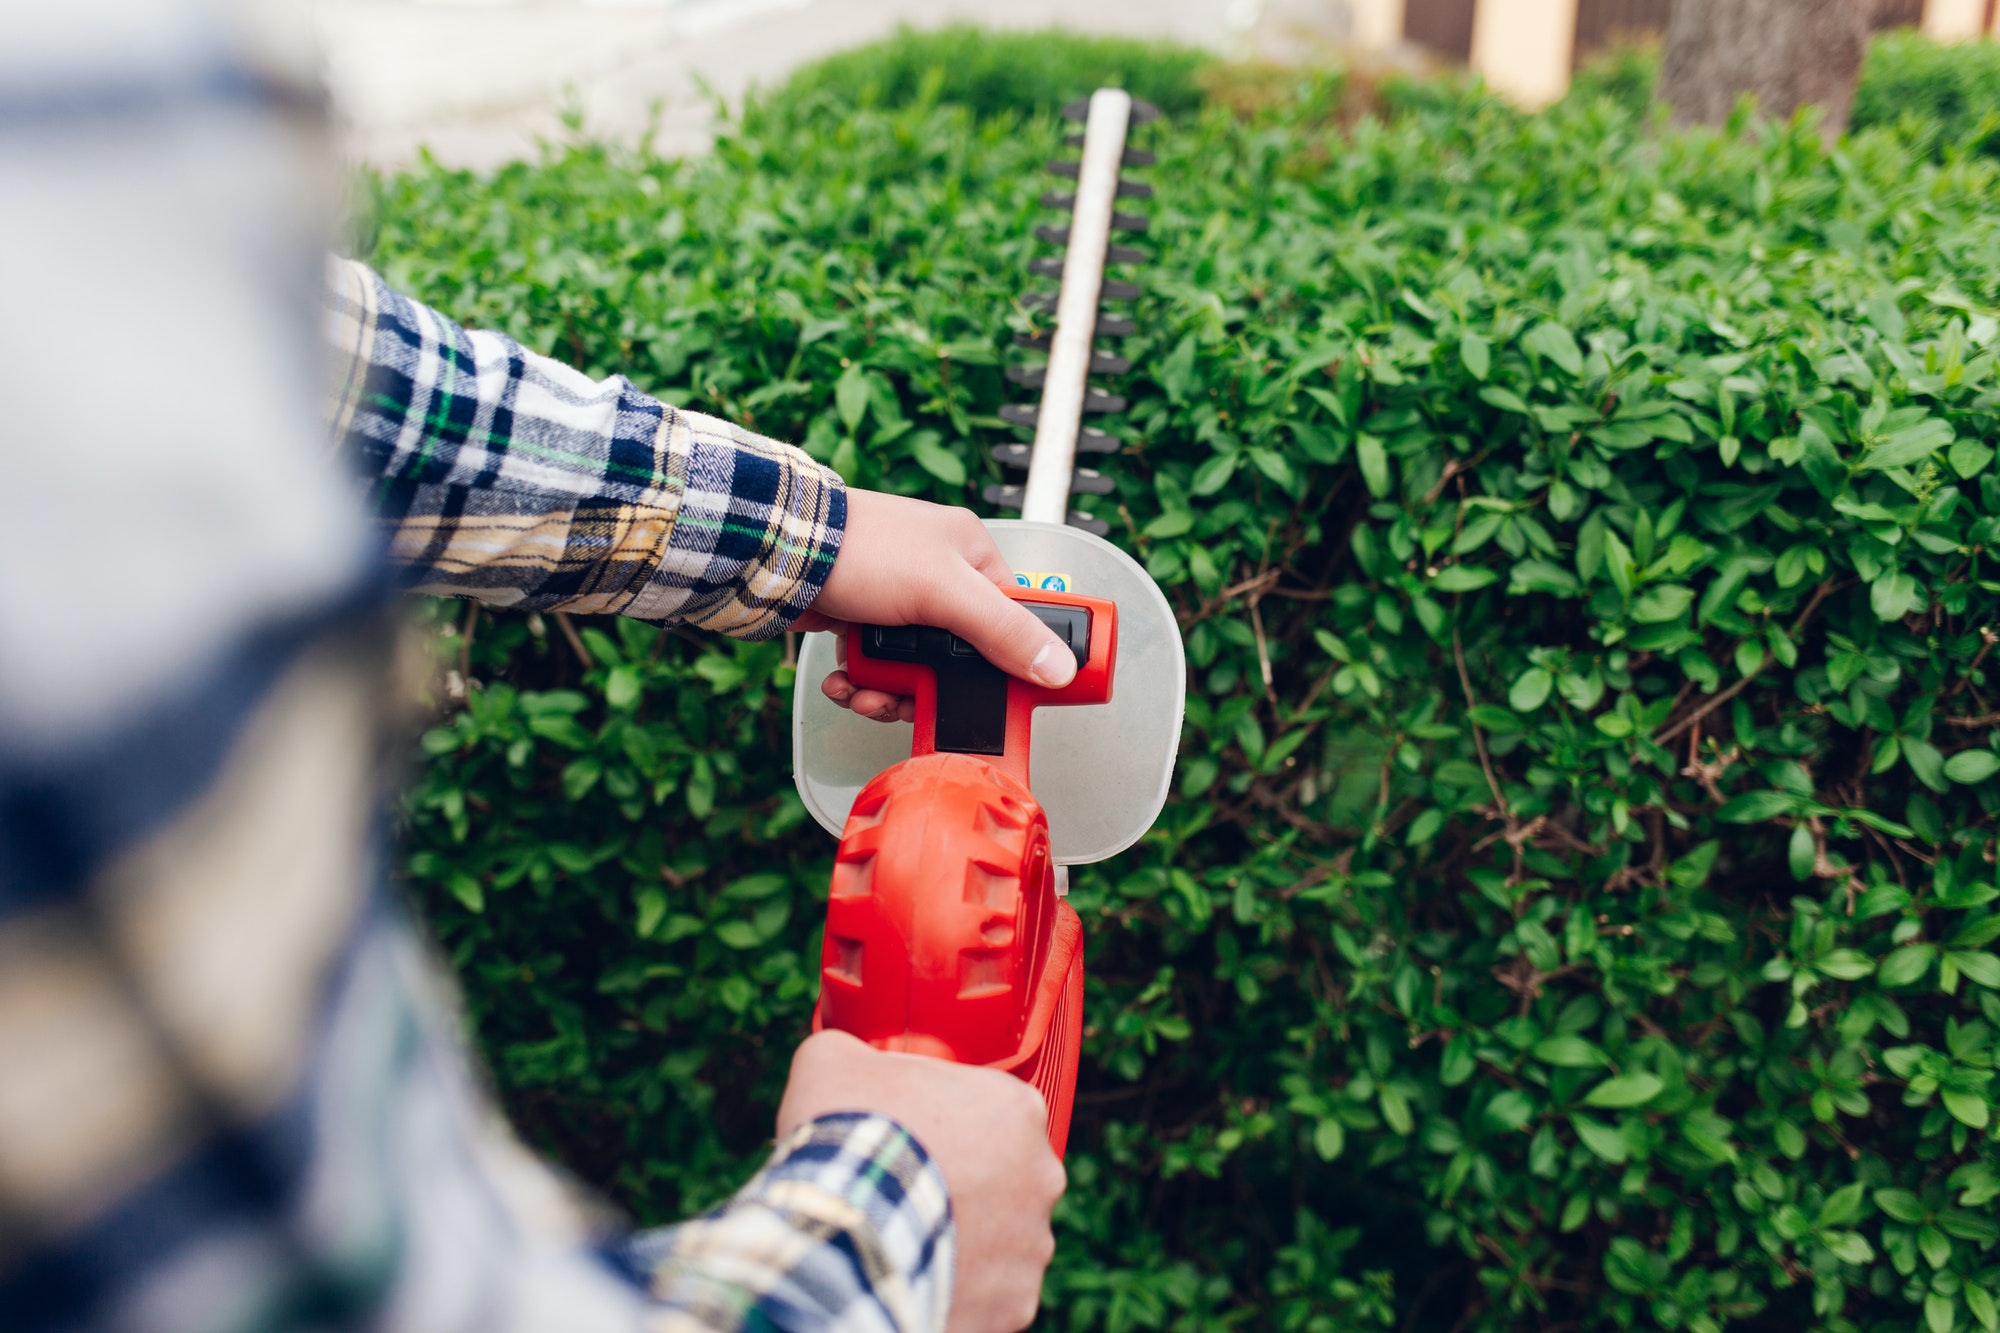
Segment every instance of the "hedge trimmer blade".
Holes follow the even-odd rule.
[[[927,626],[856,626],[847,643],[846,671],[853,685],[911,697],[915,724],[890,726],[855,717],[825,700],[817,685],[835,658],[827,635],[810,635],[800,655],[794,719],[795,777],[808,811],[842,838],[830,891],[815,1025],[846,1030],[879,1047],[1001,1068],[1039,1087],[1047,1103],[1049,1143],[1059,1155],[1066,1144],[1082,1031],[1082,923],[1067,902],[1064,866],[1104,859],[1142,837],[1163,806],[1178,741],[1186,678],[1178,624],[1162,593],[1134,558],[1103,540],[1104,522],[1068,508],[1072,494],[1110,494],[1113,481],[1075,460],[1116,452],[1119,440],[1081,423],[1084,414],[1122,412],[1127,400],[1087,383],[1090,375],[1122,375],[1131,363],[1096,346],[1097,338],[1132,332],[1132,320],[1103,314],[1102,301],[1137,296],[1137,286],[1105,278],[1105,264],[1139,262],[1142,252],[1110,241],[1113,231],[1143,231],[1145,219],[1115,211],[1115,199],[1145,192],[1120,180],[1120,169],[1152,160],[1124,146],[1128,126],[1158,114],[1118,90],[1101,90],[1087,102],[1082,162],[1056,166],[1077,178],[1068,227],[1040,226],[1037,236],[1064,246],[1062,257],[1036,259],[1032,271],[1061,274],[1060,291],[1029,302],[1055,312],[1054,328],[1020,340],[1049,354],[1044,364],[1010,369],[1009,381],[1041,391],[1039,403],[1003,407],[1002,419],[1033,430],[1033,442],[997,445],[992,456],[1027,479],[986,488],[987,501],[1024,515],[986,524],[1017,580],[1009,592],[1075,653],[1077,676],[1058,689],[1007,676],[958,636]]]
[[[1019,510],[1027,521],[1070,524],[1101,536],[1109,530],[1104,521],[1069,508],[1071,494],[1109,494],[1113,483],[1093,470],[1076,468],[1077,453],[1113,453],[1120,445],[1113,436],[1081,425],[1084,414],[1121,412],[1127,401],[1088,384],[1089,375],[1120,375],[1131,369],[1128,359],[1097,349],[1097,338],[1131,334],[1133,321],[1104,313],[1103,301],[1136,299],[1137,285],[1106,277],[1107,264],[1141,264],[1148,256],[1137,248],[1112,242],[1113,232],[1144,232],[1148,219],[1116,210],[1118,198],[1148,198],[1151,188],[1121,179],[1123,167],[1152,165],[1153,154],[1126,147],[1129,127],[1158,118],[1157,110],[1117,89],[1101,89],[1089,99],[1064,108],[1064,115],[1086,121],[1083,135],[1070,137],[1083,148],[1081,161],[1051,163],[1051,172],[1078,180],[1075,192],[1045,194],[1043,204],[1070,210],[1068,225],[1038,225],[1036,237],[1064,247],[1060,257],[1038,257],[1030,263],[1031,272],[1061,276],[1059,292],[1029,297],[1028,307],[1055,311],[1055,326],[1051,334],[1022,336],[1020,342],[1049,354],[1045,365],[1009,369],[1009,380],[1042,391],[1038,405],[1012,404],[1001,410],[1004,420],[1034,429],[1033,444],[996,446],[992,455],[1005,466],[1027,471],[1025,483],[988,486],[983,497],[998,508]]]

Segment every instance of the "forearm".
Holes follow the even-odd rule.
[[[336,444],[365,479],[370,508],[386,533],[390,553],[416,588],[527,610],[565,610],[687,623],[750,639],[776,635],[816,598],[839,550],[847,502],[839,478],[800,451],[706,415],[677,409],[640,392],[621,376],[599,382],[493,332],[472,332],[394,291],[358,262],[334,260],[329,269],[327,331],[337,357],[327,414]]]

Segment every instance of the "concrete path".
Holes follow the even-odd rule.
[[[701,151],[709,141],[712,101],[703,86],[734,104],[753,85],[771,85],[805,62],[889,34],[900,24],[933,27],[960,20],[1020,29],[1059,24],[1085,31],[1168,38],[1221,50],[1240,45],[1265,9],[1266,0],[737,0],[731,5],[505,0],[315,0],[316,20],[348,158],[390,168],[410,163],[423,145],[448,164],[485,168],[533,153],[537,138],[561,137],[563,108],[574,105],[593,134],[637,140],[656,101],[661,107],[657,145],[668,154]],[[1290,22],[1302,0],[1277,0]],[[1333,11],[1341,0],[1307,0]]]

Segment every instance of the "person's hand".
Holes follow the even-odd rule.
[[[1033,1321],[1039,1304],[1042,1275],[1055,1249],[1049,1216],[1067,1181],[1046,1137],[1046,1104],[1031,1084],[1000,1071],[915,1055],[879,1052],[845,1032],[823,1031],[808,1038],[796,1051],[776,1123],[779,1137],[824,1114],[867,1111],[888,1116],[911,1133],[939,1166],[948,1187],[958,1235],[956,1276],[946,1333],[1015,1333]]]
[[[1067,684],[1076,672],[1075,657],[1046,626],[1000,590],[1014,584],[1013,575],[989,534],[969,510],[850,488],[845,531],[837,558],[817,600],[793,625],[797,630],[833,630],[844,635],[850,623],[933,625],[958,635],[1007,673],[1053,688]],[[844,671],[835,670],[821,684],[828,699],[880,721],[914,720],[914,704],[909,698],[854,687]]]

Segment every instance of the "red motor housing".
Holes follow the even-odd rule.
[[[1080,920],[1057,896],[1046,814],[1028,787],[1032,710],[1039,705],[1108,702],[1116,649],[1116,608],[1106,600],[1020,588],[1014,594],[1071,644],[1080,668],[1069,686],[1054,691],[1006,677],[945,631],[916,627],[859,627],[849,636],[847,673],[856,686],[916,696],[917,712],[913,757],[880,773],[860,791],[844,827],[831,885],[822,959],[822,990],[813,1025],[847,1031],[877,1047],[1004,1069],[1034,1084],[1048,1102],[1050,1143],[1060,1157],[1067,1142],[1081,1036],[1083,964]]]

